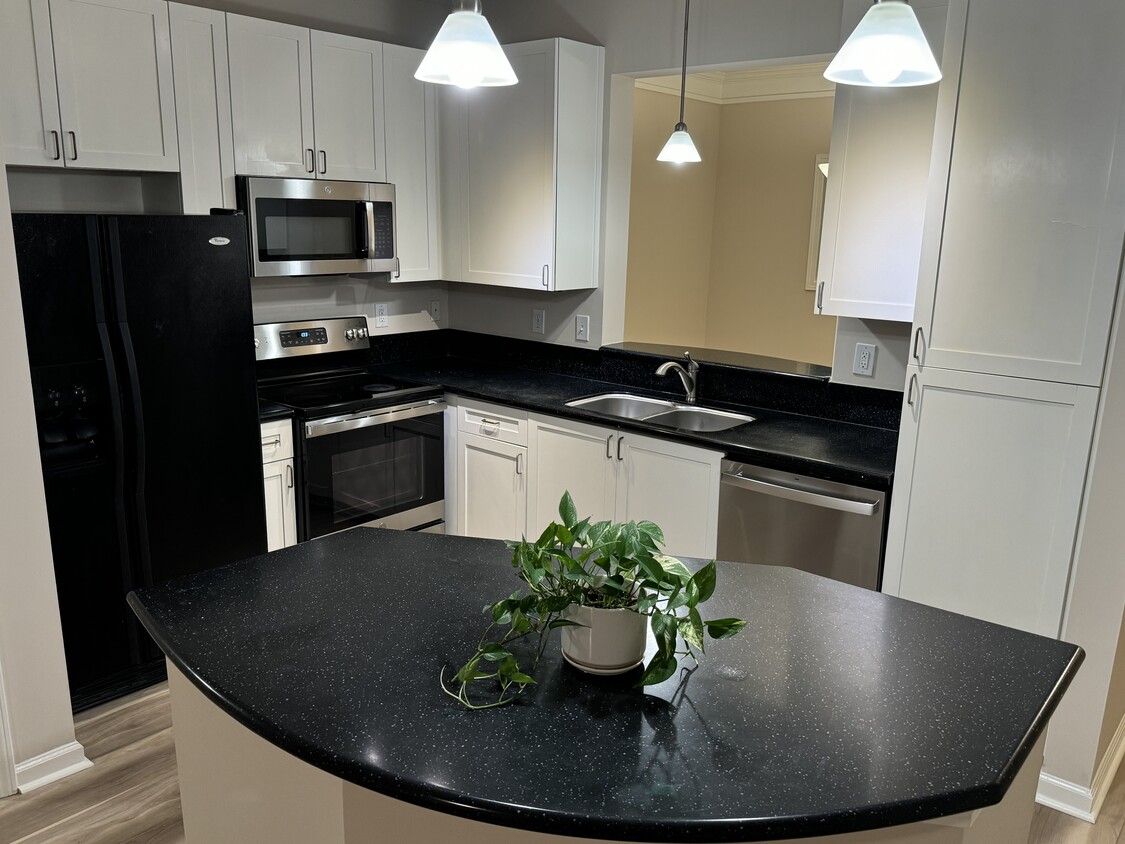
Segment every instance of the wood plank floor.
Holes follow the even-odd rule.
[[[184,842],[167,685],[162,684],[81,714],[76,719],[76,735],[95,767],[25,795],[18,795],[0,800],[0,844],[180,844]],[[1097,823],[1093,825],[1037,805],[1028,844],[1125,844],[1125,765],[1111,788]]]

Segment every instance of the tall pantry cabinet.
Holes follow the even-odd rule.
[[[1125,6],[1115,0],[1091,0],[1079,16],[1062,4],[997,0],[951,0],[947,28],[919,282],[897,462],[895,500],[891,507],[883,588],[892,594],[1052,636],[1059,635],[1125,235],[1125,65],[1115,59],[1115,39],[1125,28]]]

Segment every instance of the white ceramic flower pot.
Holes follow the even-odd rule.
[[[647,636],[647,617],[625,609],[602,609],[573,605],[564,612],[563,617],[582,626],[566,626],[561,629],[563,657],[571,664],[585,672],[598,674],[619,674],[630,670],[643,662]]]

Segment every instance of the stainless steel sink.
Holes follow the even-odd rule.
[[[612,393],[567,402],[567,406],[578,407],[593,412],[630,419],[642,419],[676,408],[675,404],[670,401],[624,394]]]
[[[615,417],[651,422],[657,424],[695,432],[714,432],[726,430],[754,421],[754,417],[741,414],[623,393],[610,393],[567,402],[568,407],[579,407],[586,410]]]
[[[736,413],[705,408],[680,406],[673,410],[647,417],[643,421],[695,432],[715,432],[727,430],[754,421],[754,417]]]

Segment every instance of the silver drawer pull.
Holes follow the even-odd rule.
[[[287,488],[292,489],[294,486],[293,471],[293,467],[291,462],[287,462],[286,467]]]
[[[501,423],[496,420],[492,420],[485,418],[481,418],[480,424],[481,432],[487,435],[493,435],[499,433]]]
[[[270,440],[262,439],[262,448],[271,448],[280,447],[282,440],[281,435],[277,435],[274,439]]]

